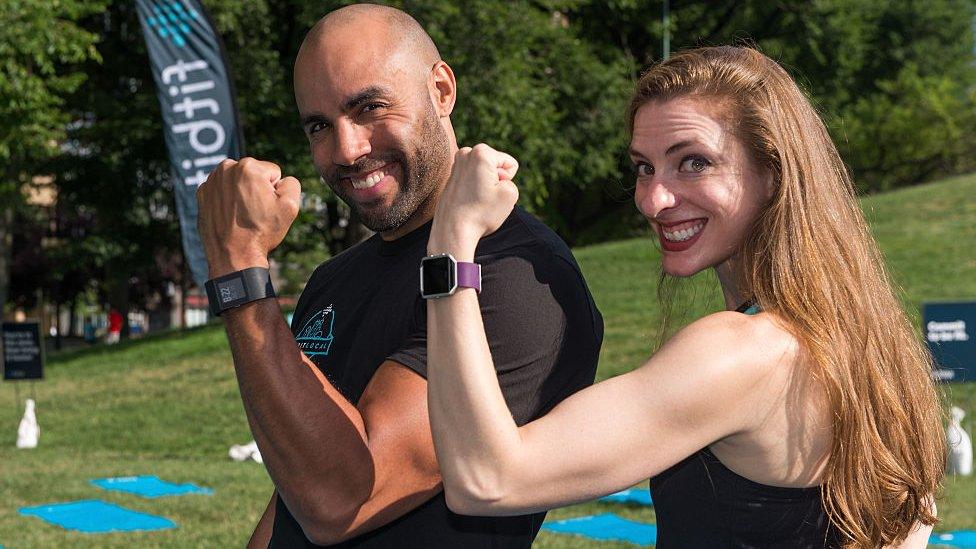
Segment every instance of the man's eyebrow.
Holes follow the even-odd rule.
[[[323,122],[326,123],[330,123],[329,119],[325,116],[319,113],[311,113],[301,117],[300,122],[303,129],[308,127],[310,124]]]
[[[343,110],[348,112],[354,109],[364,103],[391,95],[390,90],[381,86],[370,86],[358,92],[348,99],[343,104]]]
[[[364,103],[378,99],[388,97],[393,94],[389,89],[381,86],[370,86],[356,93],[344,102],[342,108],[345,113],[353,110]],[[330,124],[331,120],[322,113],[315,112],[302,116],[300,121],[303,128],[307,128],[311,123],[325,123]]]

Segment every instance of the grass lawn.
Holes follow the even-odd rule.
[[[5,547],[223,547],[243,545],[273,489],[262,465],[232,462],[227,456],[228,446],[250,440],[222,327],[212,326],[180,334],[168,334],[126,343],[113,348],[98,347],[50,357],[46,380],[35,385],[42,442],[34,451],[15,450],[16,426],[23,409],[12,383],[0,384],[0,543]],[[917,318],[919,303],[931,300],[974,300],[976,291],[976,175],[867,198],[863,204],[909,311]],[[599,378],[604,379],[633,368],[648,357],[657,340],[660,314],[656,298],[656,251],[648,238],[581,248],[576,252],[607,325]],[[169,518],[179,524],[177,529],[157,532],[95,535],[72,533],[17,513],[19,507],[79,499],[98,499]],[[191,482],[214,489],[214,494],[151,499],[100,490],[88,484],[91,478],[151,474],[176,482]],[[947,480],[945,496],[940,502],[941,530],[976,529],[976,478]],[[682,284],[680,317],[690,319],[723,307],[713,275],[705,274]],[[551,511],[550,520],[608,512],[651,523],[654,512],[648,508],[591,503]],[[967,409],[966,427],[971,433],[976,409],[976,384],[949,386],[949,399]],[[632,547],[626,544],[600,543],[542,533],[536,548]],[[30,394],[29,386],[20,386],[21,400]]]

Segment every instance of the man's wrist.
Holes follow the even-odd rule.
[[[213,279],[238,271],[253,267],[258,267],[266,269],[270,269],[270,263],[267,256],[254,255],[252,256],[246,256],[230,258],[223,258],[213,261],[208,261],[209,271],[209,278]]]

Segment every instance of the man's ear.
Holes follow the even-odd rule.
[[[456,100],[456,82],[454,74],[448,64],[443,61],[438,61],[432,68],[430,77],[428,81],[428,87],[434,107],[439,116],[444,117],[448,116],[452,113]]]

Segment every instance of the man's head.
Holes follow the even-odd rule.
[[[449,176],[456,143],[449,117],[454,105],[456,85],[452,71],[442,60],[428,35],[412,17],[396,9],[374,5],[352,5],[331,13],[317,23],[306,37],[297,57],[294,76],[296,101],[316,169],[339,197],[359,212],[364,224],[388,238],[396,238],[427,221],[433,214],[437,196]]]

